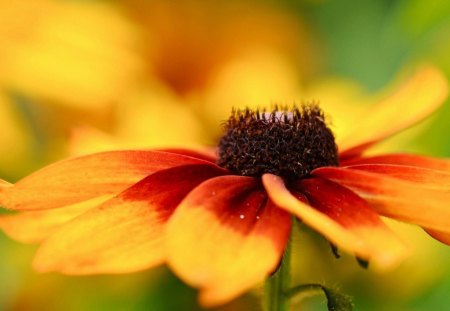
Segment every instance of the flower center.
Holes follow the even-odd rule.
[[[252,176],[260,176],[265,173],[271,173],[288,179],[305,177],[315,168],[326,166],[338,166],[338,155],[337,148],[332,131],[327,127],[322,110],[316,105],[304,105],[299,108],[275,110],[271,112],[265,112],[253,111],[248,109],[233,111],[231,116],[225,124],[225,135],[219,140],[218,151],[218,165],[241,175]]]

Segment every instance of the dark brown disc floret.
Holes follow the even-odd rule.
[[[225,124],[225,135],[219,140],[218,151],[218,165],[238,174],[248,176],[259,176],[265,173],[270,173],[287,178],[301,178],[307,176],[314,168],[338,165],[338,152],[333,133],[326,124],[323,112],[318,106],[314,105],[305,105],[291,109],[275,109],[271,112],[253,111],[249,109],[233,111],[231,116]]]

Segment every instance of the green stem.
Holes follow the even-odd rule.
[[[291,238],[287,244],[283,258],[279,268],[274,274],[267,279],[265,286],[265,311],[288,311],[290,304],[290,297],[284,294],[288,291],[290,284],[290,266],[291,244]]]

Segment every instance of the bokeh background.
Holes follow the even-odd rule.
[[[353,118],[366,107],[387,93],[403,77],[421,63],[434,63],[450,77],[450,2],[446,0],[338,0],[243,0],[216,1],[198,0],[132,0],[114,1],[36,0],[22,1],[0,0],[0,178],[13,182],[46,164],[70,156],[110,149],[213,145],[220,135],[221,125],[232,107],[269,107],[273,104],[289,104],[315,100],[322,104],[338,134],[352,124],[343,120]],[[164,267],[131,275],[67,277],[56,274],[39,275],[32,271],[31,262],[36,246],[16,243],[0,232],[0,310],[40,311],[117,310],[201,310],[196,301],[196,292],[182,283]],[[450,248],[439,244],[416,227],[390,222],[394,229],[414,245],[414,254],[396,270],[382,274],[360,268],[354,259],[344,254],[340,259],[334,259],[325,240],[306,228],[300,228],[295,235],[293,272],[295,282],[319,282],[353,296],[356,310],[450,310]],[[426,122],[390,140],[378,148],[385,150],[406,150],[434,156],[450,157],[450,106],[448,102],[439,112]],[[217,310],[260,310],[261,288],[257,289]],[[327,310],[323,296],[314,296],[295,303],[292,310]]]

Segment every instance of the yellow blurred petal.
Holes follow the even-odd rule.
[[[91,153],[102,152],[112,150],[119,150],[124,148],[120,143],[116,137],[91,126],[85,125],[72,129],[69,141],[69,154],[73,156],[78,156]]]
[[[72,155],[77,155],[110,150],[156,148],[160,149],[169,148],[205,148],[200,145],[206,141],[204,132],[201,127],[200,123],[192,108],[169,91],[156,83],[152,83],[151,86],[134,91],[119,101],[116,110],[117,118],[113,129],[108,133],[87,125],[73,129],[68,146]]]
[[[43,2],[43,7],[36,7],[32,10],[24,8],[18,1],[12,1],[17,7],[9,5],[9,10],[22,13],[22,22],[26,25],[19,25],[7,17],[8,24],[4,25],[10,31],[1,33],[2,50],[0,54],[0,81],[9,87],[28,94],[79,108],[103,108],[109,105],[129,89],[141,71],[141,61],[133,50],[137,43],[136,35],[132,27],[110,3],[59,1]],[[4,15],[12,13],[7,11]],[[0,20],[4,17],[0,14]]]
[[[211,127],[216,126],[228,118],[232,108],[243,108],[247,107],[254,108],[259,107],[264,108],[269,108],[275,104],[292,104],[302,99],[299,95],[298,78],[294,69],[296,66],[288,62],[281,54],[268,50],[263,51],[251,51],[246,54],[227,63],[213,80],[210,87],[205,93],[205,102],[202,102],[205,116],[207,115],[211,123]]]
[[[334,136],[338,139],[345,136],[347,133],[351,132],[358,117],[370,101],[367,95],[363,90],[361,86],[352,81],[334,77],[324,77],[306,86],[302,93],[300,100],[312,102],[317,101],[321,109],[324,111],[326,119],[333,132]]]
[[[115,133],[122,145],[128,144],[128,146],[161,148],[166,147],[188,147],[199,146],[203,141],[203,131],[193,109],[173,93],[159,85],[155,83],[151,87],[140,89],[129,96],[119,103],[117,114],[120,115]]]
[[[355,125],[351,134],[338,141],[338,145],[343,156],[350,156],[358,154],[376,142],[414,125],[428,116],[443,104],[448,94],[448,87],[446,79],[442,73],[436,68],[429,66],[422,66],[416,73],[391,95],[364,113],[360,119],[361,123]]]
[[[33,156],[33,152],[36,145],[31,134],[33,129],[29,126],[20,114],[16,104],[9,100],[4,94],[0,94],[0,123],[1,127],[0,134],[0,174],[15,175],[27,172],[34,161]]]

